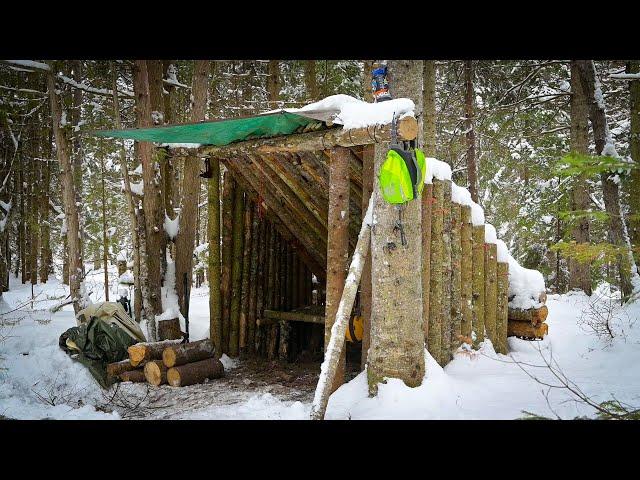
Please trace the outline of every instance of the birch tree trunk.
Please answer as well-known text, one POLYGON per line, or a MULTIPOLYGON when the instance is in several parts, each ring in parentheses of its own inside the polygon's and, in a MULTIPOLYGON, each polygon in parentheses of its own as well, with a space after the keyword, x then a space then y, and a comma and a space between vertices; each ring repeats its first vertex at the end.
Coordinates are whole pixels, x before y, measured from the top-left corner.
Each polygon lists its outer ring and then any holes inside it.
POLYGON ((67 228, 67 236, 69 255, 69 266, 70 270, 69 277, 70 293, 73 300, 74 313, 76 313, 85 307, 85 301, 81 287, 83 272, 83 262, 80 244, 78 208, 76 201, 76 196, 73 175, 73 168, 69 154, 69 148, 65 134, 60 127, 61 112, 56 91, 55 78, 52 70, 47 76, 53 131, 55 136, 57 157, 60 165, 60 175, 63 186, 63 193, 65 216, 67 228))
MULTIPOLYGON (((386 202, 381 196, 378 176, 375 174, 373 192, 375 227, 371 237, 372 265, 372 289, 371 344, 368 362, 368 381, 370 394, 377 394, 378 384, 388 377, 401 379, 409 386, 420 386, 425 373, 423 320, 422 315, 422 280, 420 272, 415 266, 422 264, 422 250, 421 201, 412 201, 398 208, 386 202), (402 245, 400 233, 395 227, 400 209, 407 244, 402 245)), ((423 66, 422 61, 392 61, 388 64, 391 93, 395 98, 410 97, 416 104, 416 115, 422 117, 422 84, 423 66)), ((374 172, 378 172, 386 157, 389 143, 376 143, 375 148, 374 172)))

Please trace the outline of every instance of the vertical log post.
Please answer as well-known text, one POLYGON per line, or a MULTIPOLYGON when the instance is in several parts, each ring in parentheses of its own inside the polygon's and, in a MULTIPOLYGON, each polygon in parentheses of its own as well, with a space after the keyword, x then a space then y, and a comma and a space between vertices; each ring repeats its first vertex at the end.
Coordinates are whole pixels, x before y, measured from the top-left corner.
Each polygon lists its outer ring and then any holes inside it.
POLYGON ((249 285, 249 295, 247 319, 247 336, 246 345, 247 353, 252 354, 255 352, 256 315, 257 311, 258 272, 258 266, 260 243, 262 239, 260 235, 261 229, 261 223, 258 214, 258 206, 256 202, 252 206, 251 243, 249 285))
POLYGON ((451 235, 452 223, 451 180, 444 180, 443 204, 443 276, 444 288, 443 292, 441 344, 441 366, 445 366, 451 359, 452 323, 452 314, 451 310, 452 302, 452 239, 451 235))
POLYGON ((439 363, 441 358, 442 307, 442 300, 444 288, 443 255, 443 237, 444 215, 443 203, 444 193, 444 182, 434 178, 432 192, 433 197, 432 206, 431 237, 430 258, 430 283, 429 281, 430 292, 429 296, 430 302, 429 312, 428 345, 427 349, 434 359, 439 363))
POLYGON ((241 285, 240 307, 239 330, 239 351, 241 355, 246 354, 247 350, 248 324, 249 300, 249 279, 250 275, 252 244, 252 221, 253 203, 246 197, 244 207, 244 222, 243 227, 244 233, 242 262, 241 285))
POLYGON ((423 325, 425 344, 428 345, 429 331, 431 275, 431 240, 433 193, 433 184, 425 184, 422 194, 422 265, 421 273, 422 277, 423 307, 423 325))
POLYGON ((497 297, 497 246, 493 243, 487 243, 485 249, 485 331, 495 348, 497 341, 496 329, 497 297))
POLYGON ((243 191, 238 184, 236 186, 234 196, 232 238, 233 245, 232 250, 232 278, 231 285, 229 348, 229 356, 233 357, 237 357, 239 353, 240 315, 241 286, 242 268, 243 246, 243 216, 244 212, 243 191))
POLYGON ((451 280, 451 305, 452 331, 450 347, 450 351, 453 356, 461 342, 462 311, 461 304, 461 259, 462 255, 461 248, 461 205, 452 202, 451 207, 451 222, 452 226, 451 231, 451 265, 452 269, 451 280))
MULTIPOLYGON (((370 344, 371 290, 371 255, 368 250, 364 263, 360 287, 360 297, 361 313, 363 324, 363 334, 361 350, 361 370, 364 370, 366 365, 368 352, 370 344)), ((373 165, 374 165, 374 145, 366 145, 363 150, 362 181, 362 213, 363 219, 366 212, 373 189, 374 175, 373 165)))
POLYGON ((504 354, 508 353, 507 331, 508 321, 508 281, 509 265, 505 262, 497 262, 497 304, 496 331, 497 339, 495 347, 496 352, 504 354))
POLYGON ((461 334, 469 344, 473 343, 467 339, 471 338, 473 315, 473 301, 472 272, 473 274, 472 261, 473 256, 472 252, 473 240, 471 218, 471 206, 461 206, 461 307, 462 313, 461 334))
MULTIPOLYGON (((344 286, 348 265, 349 233, 349 163, 350 153, 347 148, 338 147, 331 150, 329 170, 329 197, 328 220, 327 257, 327 268, 324 348, 326 352, 331 336, 331 332, 344 286)), ((346 365, 346 349, 343 348, 338 364, 334 381, 331 391, 333 391, 343 384, 346 365)))
POLYGON ((472 257, 473 279, 472 285, 473 307, 473 313, 472 326, 475 333, 474 346, 484 341, 484 337, 485 323, 484 319, 485 311, 484 307, 485 301, 484 247, 485 232, 484 225, 473 226, 473 252, 472 257))
POLYGON ((230 315, 231 285, 232 260, 233 248, 232 240, 233 220, 233 203, 235 188, 235 182, 229 170, 226 170, 224 176, 222 194, 222 240, 221 275, 220 286, 222 305, 222 353, 229 353, 230 315))

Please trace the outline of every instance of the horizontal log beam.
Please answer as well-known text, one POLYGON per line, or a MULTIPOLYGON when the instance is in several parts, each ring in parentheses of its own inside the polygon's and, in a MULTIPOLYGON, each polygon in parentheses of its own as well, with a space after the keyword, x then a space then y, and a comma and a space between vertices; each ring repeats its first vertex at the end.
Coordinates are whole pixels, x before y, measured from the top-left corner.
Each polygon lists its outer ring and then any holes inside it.
MULTIPOLYGON (((251 152, 263 153, 284 152, 313 151, 328 149, 338 146, 349 147, 377 143, 390 140, 391 132, 391 124, 355 129, 332 128, 315 132, 295 134, 263 139, 257 139, 242 141, 223 146, 202 146, 195 149, 178 148, 170 150, 173 156, 187 156, 191 155, 204 157, 208 156, 221 158, 251 152)), ((404 117, 398 121, 398 140, 413 140, 417 137, 418 127, 416 119, 412 117, 404 117)))
POLYGON ((271 310, 264 310, 264 318, 259 320, 258 324, 264 325, 273 323, 277 323, 280 321, 293 321, 320 324, 325 324, 325 315, 320 315, 291 311, 287 312, 271 310))

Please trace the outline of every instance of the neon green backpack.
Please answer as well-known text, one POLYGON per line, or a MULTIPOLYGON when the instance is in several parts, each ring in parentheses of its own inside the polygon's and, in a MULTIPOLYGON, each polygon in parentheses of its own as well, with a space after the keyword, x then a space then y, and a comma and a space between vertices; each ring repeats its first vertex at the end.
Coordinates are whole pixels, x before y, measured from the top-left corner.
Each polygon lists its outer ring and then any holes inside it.
POLYGON ((419 197, 422 191, 426 174, 426 161, 424 153, 420 149, 412 148, 406 150, 399 145, 392 144, 387 154, 385 161, 381 167, 378 176, 383 197, 389 204, 403 204, 414 199, 419 197))

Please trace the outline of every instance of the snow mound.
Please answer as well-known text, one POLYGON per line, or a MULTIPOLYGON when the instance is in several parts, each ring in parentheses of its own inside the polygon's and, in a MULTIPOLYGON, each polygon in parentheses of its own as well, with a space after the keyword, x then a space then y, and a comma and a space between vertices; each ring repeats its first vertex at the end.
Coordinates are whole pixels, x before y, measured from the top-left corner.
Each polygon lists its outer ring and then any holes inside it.
POLYGON ((443 162, 429 156, 426 160, 427 170, 425 176, 425 184, 431 184, 434 178, 441 180, 452 180, 452 174, 451 167, 445 162, 443 162))

